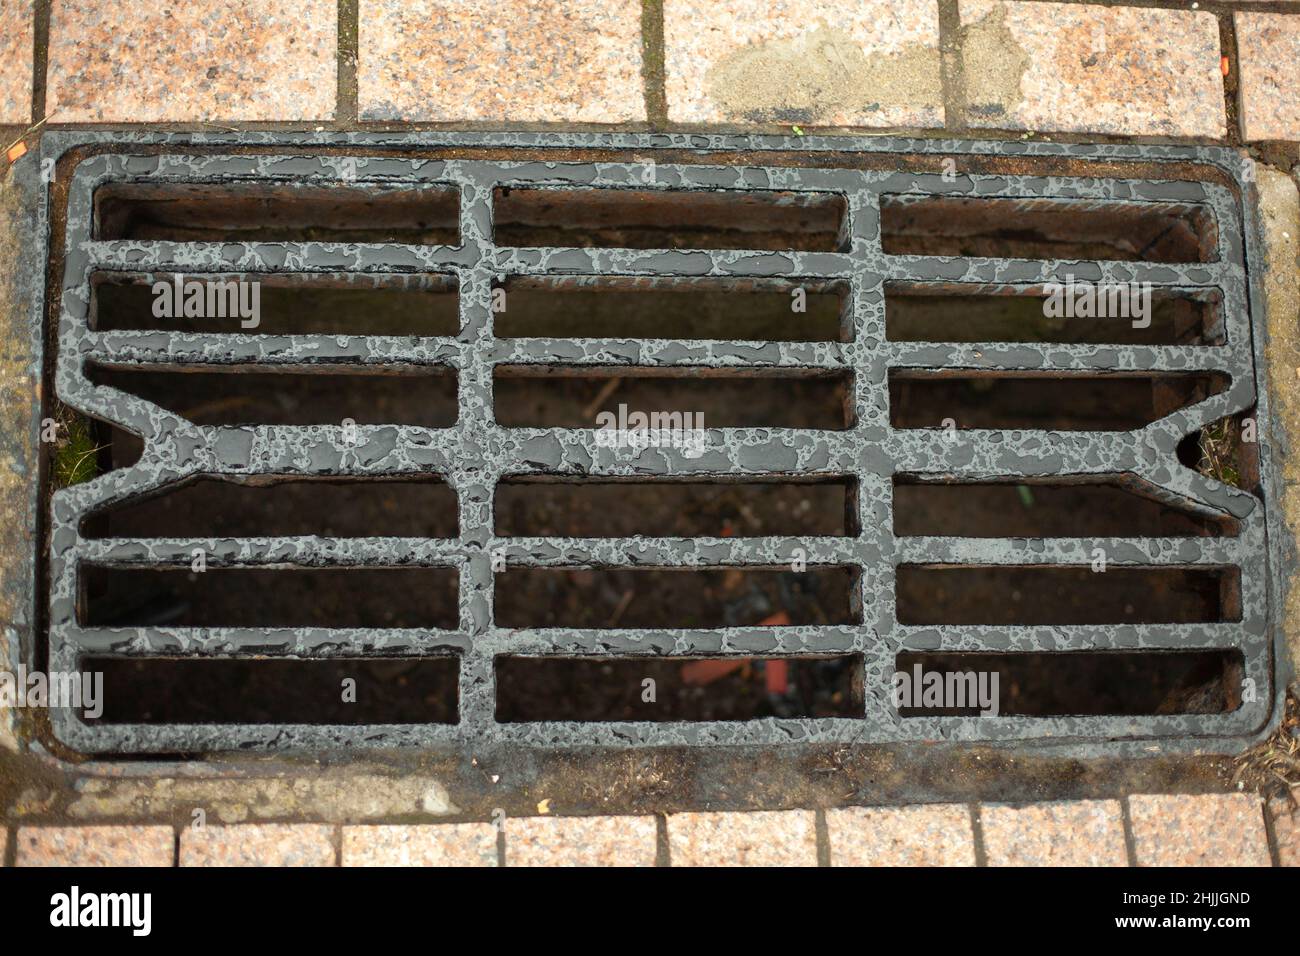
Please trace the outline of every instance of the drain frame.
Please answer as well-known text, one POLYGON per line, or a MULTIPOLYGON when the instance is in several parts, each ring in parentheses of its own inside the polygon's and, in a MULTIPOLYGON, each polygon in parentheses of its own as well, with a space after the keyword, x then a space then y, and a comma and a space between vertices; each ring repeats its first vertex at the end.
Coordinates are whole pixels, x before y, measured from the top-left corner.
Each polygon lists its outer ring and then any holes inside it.
MULTIPOLYGON (((1252 204, 1219 184, 983 174, 946 179, 938 173, 754 165, 737 168, 676 162, 580 161, 585 150, 756 152, 861 155, 1058 157, 1107 162, 1190 164, 1220 170, 1248 198, 1247 160, 1228 149, 872 139, 526 134, 94 134, 54 132, 43 140, 43 159, 90 145, 116 148, 79 161, 71 183, 54 373, 60 399, 145 436, 145 456, 136 464, 51 498, 49 640, 51 669, 70 669, 79 654, 225 656, 250 649, 292 656, 456 654, 461 660, 461 719, 459 725, 340 728, 307 725, 190 727, 87 726, 68 710, 51 711, 55 737, 75 749, 102 754, 355 745, 513 743, 542 746, 727 744, 788 742, 895 743, 943 740, 1100 748, 1230 749, 1267 731, 1283 687, 1274 658, 1281 577, 1266 549, 1275 509, 1178 466, 1174 447, 1188 431, 1252 407, 1266 424, 1267 394, 1256 386, 1263 360, 1250 304, 1260 301, 1258 278, 1244 269, 1255 240, 1252 204), (500 428, 486 421, 494 364, 534 364, 848 369, 854 372, 854 428, 836 433, 751 428, 709 432, 710 453, 696 461, 660 448, 661 463, 638 462, 596 445, 589 430, 500 428), (315 566, 405 561, 460 570, 462 626, 448 635, 325 629, 260 630, 143 628, 78 629, 72 615, 77 561, 142 566, 186 560, 191 547, 204 547, 211 565, 240 566, 290 560, 315 566), (863 654, 868 712, 860 719, 754 720, 740 724, 496 724, 491 670, 494 656, 669 655, 713 656, 863 654), (788 565, 798 547, 812 564, 859 565, 865 621, 859 626, 640 632, 561 630, 503 633, 491 624, 491 553, 503 550, 508 567, 788 565), (886 700, 896 652, 1092 650, 1241 648, 1259 699, 1230 714, 1100 718, 898 718, 886 700), (196 244, 89 239, 89 188, 114 176, 149 178, 151 163, 178 179, 273 176, 330 182, 452 181, 461 192, 461 243, 456 247, 274 242, 196 244), (90 331, 86 320, 91 276, 97 271, 262 272, 281 271, 359 274, 436 272, 459 280, 461 331, 446 338, 163 333, 90 331), (461 537, 453 541, 390 539, 81 540, 75 528, 84 513, 198 473, 270 474, 347 458, 347 475, 437 473, 458 492, 461 537), (617 476, 839 477, 857 479, 860 509, 858 538, 638 539, 496 539, 491 512, 496 479, 527 474, 617 476), (850 341, 842 343, 492 338, 492 284, 511 276, 581 275, 793 277, 846 282, 850 341), (845 192, 850 249, 843 253, 500 248, 491 243, 490 196, 506 174, 516 183, 667 189, 761 188, 845 192), (1198 190, 1217 220, 1218 262, 1183 264, 885 256, 878 245, 879 194, 902 181, 929 192, 1042 198, 1044 187, 1081 190, 1083 198, 1132 200, 1132 191, 1163 201, 1198 190), (80 366, 91 354, 114 361, 303 363, 324 347, 363 365, 402 361, 450 366, 460 375, 460 422, 452 429, 359 425, 355 447, 325 426, 197 427, 142 400, 89 385, 80 366), (1099 545, 1115 564, 1232 564, 1242 568, 1242 622, 1219 625, 902 627, 893 623, 892 568, 903 563, 1080 563, 1099 545), (1129 346, 887 342, 883 331, 885 282, 1031 285, 1066 276, 1104 282, 1146 281, 1177 292, 1222 291, 1225 346, 1129 346), (1242 532, 1232 539, 893 539, 890 503, 894 473, 975 477, 1133 474, 1171 495, 1239 517, 1242 532), (950 446, 938 432, 889 428, 887 370, 897 367, 1071 371, 1227 371, 1227 390, 1130 433, 971 432, 950 446), (454 151, 469 148, 578 150, 574 164, 384 157, 384 150, 454 151), (185 155, 224 147, 339 150, 340 156, 185 155), (178 150, 175 163, 129 151, 144 146, 178 150), (163 447, 188 454, 183 465, 163 460, 163 447), (790 444, 773 453, 772 431, 790 444)), ((1270 454, 1260 454, 1265 504, 1275 502, 1270 454)))

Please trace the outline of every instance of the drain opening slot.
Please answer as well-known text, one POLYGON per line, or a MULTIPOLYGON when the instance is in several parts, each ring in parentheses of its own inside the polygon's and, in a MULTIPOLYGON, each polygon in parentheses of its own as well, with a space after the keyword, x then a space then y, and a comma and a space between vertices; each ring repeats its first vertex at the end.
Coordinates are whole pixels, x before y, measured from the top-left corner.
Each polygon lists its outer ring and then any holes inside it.
POLYGON ((199 574, 186 568, 114 567, 83 563, 79 569, 78 621, 84 626, 399 628, 453 629, 458 625, 457 572, 453 568, 433 567, 231 568, 210 566, 199 574))
POLYGON ((1058 481, 1004 479, 999 481, 973 482, 914 476, 895 476, 893 484, 893 528, 896 536, 945 536, 979 538, 1236 536, 1241 524, 1233 517, 1169 503, 1142 491, 1156 489, 1137 479, 1117 476, 1113 480, 1099 481, 1091 479, 1058 481))
POLYGON ((494 315, 494 330, 497 337, 608 338, 655 338, 691 340, 798 341, 849 341, 846 285, 825 280, 675 279, 616 277, 511 277, 504 282, 505 308, 494 315))
POLYGON ((809 567, 801 573, 767 568, 577 569, 525 568, 511 569, 496 575, 495 600, 497 625, 510 628, 709 628, 753 626, 841 625, 859 623, 861 611, 856 598, 857 570, 849 567, 809 567))
POLYGON ((68 453, 61 451, 57 445, 47 444, 42 450, 46 454, 52 478, 58 487, 119 469, 133 466, 143 455, 144 441, 140 436, 109 422, 87 416, 77 416, 76 425, 65 424, 59 431, 65 440, 72 429, 88 443, 84 451, 68 453))
MULTIPOLYGON (((1243 669, 1243 654, 1233 650, 1199 651, 1123 651, 1036 653, 901 653, 896 658, 896 674, 904 675, 914 706, 898 708, 902 717, 978 715, 979 707, 936 706, 941 699, 944 703, 980 701, 981 683, 985 702, 992 700, 992 674, 997 674, 998 716, 1126 716, 1228 713, 1240 707, 1243 669), (947 697, 915 697, 918 686, 924 692, 928 674, 941 675, 947 697)), ((937 694, 936 678, 928 678, 937 694)))
POLYGON ((329 335, 454 336, 460 330, 455 278, 437 275, 368 277, 332 275, 218 274, 184 276, 179 297, 176 293, 175 275, 148 276, 98 273, 92 277, 91 328, 98 331, 164 331, 195 333, 236 333, 256 335, 313 334, 329 335), (239 287, 237 282, 256 283, 257 317, 248 319, 253 292, 239 287), (159 302, 160 311, 171 305, 172 316, 154 314, 159 302), (156 282, 171 287, 155 295, 156 282), (183 314, 188 301, 191 314, 183 314))
POLYGON ((95 718, 82 714, 90 723, 211 725, 232 724, 373 725, 396 724, 457 723, 459 659, 449 656, 407 659, 342 659, 320 660, 150 658, 146 660, 103 657, 84 658, 81 663, 82 674, 103 674, 102 714, 95 718), (344 701, 344 686, 355 687, 355 699, 344 701))
POLYGON ((457 502, 454 490, 442 480, 423 478, 369 478, 361 479, 272 476, 244 479, 205 476, 173 484, 145 496, 135 496, 89 514, 82 522, 82 534, 89 538, 182 538, 287 536, 452 538, 457 534, 457 502))
POLYGON ((881 228, 884 253, 892 255, 1140 261, 1156 263, 1204 263, 1217 261, 1217 228, 1208 207, 1187 203, 957 197, 889 194, 881 197, 881 228))
POLYGON ((589 189, 497 186, 493 196, 494 239, 497 245, 531 247, 608 247, 646 249, 745 249, 786 251, 844 251, 847 247, 847 203, 842 194, 780 191, 589 189))
POLYGON ((639 420, 631 417, 638 412, 647 417, 641 429, 666 430, 757 427, 841 430, 851 427, 852 373, 846 370, 799 369, 795 370, 716 368, 684 370, 669 368, 601 368, 531 365, 498 365, 494 370, 495 412, 498 424, 507 427, 597 428, 614 420, 615 427, 636 430, 639 420))
POLYGON ((508 537, 626 537, 640 535, 659 537, 848 536, 857 535, 856 479, 755 481, 615 480, 518 477, 502 480, 497 486, 495 502, 496 534, 508 537))
POLYGON ((963 285, 937 285, 891 284, 886 286, 886 337, 891 342, 1043 342, 1072 344, 1185 345, 1221 345, 1226 342, 1222 320, 1222 302, 1219 293, 1171 293, 1160 289, 1147 297, 1125 285, 1106 286, 1101 289, 1063 286, 1061 291, 1037 289, 1010 292, 1000 288, 963 285), (1080 316, 1085 301, 1089 315, 1080 316), (1092 300, 1078 298, 1088 295, 1101 298, 1092 300))
POLYGON ((910 368, 889 370, 890 422, 896 428, 944 428, 948 419, 956 429, 1033 429, 1087 431, 1126 431, 1135 430, 1226 390, 1230 378, 1222 373, 1049 373, 966 371, 934 371, 910 368))
POLYGON ((289 425, 341 425, 347 418, 359 425, 406 425, 449 428, 457 419, 457 377, 453 369, 436 366, 384 366, 382 370, 351 366, 215 365, 115 365, 87 362, 87 375, 95 385, 110 386, 153 403, 198 425, 218 426, 244 424, 289 425))
POLYGON ((852 655, 835 657, 761 658, 619 658, 602 660, 503 656, 495 658, 496 720, 503 723, 541 721, 613 722, 634 721, 737 721, 771 717, 794 718, 859 718, 863 717, 862 656, 852 655))
POLYGON ((313 186, 282 183, 185 184, 181 183, 149 184, 124 182, 101 185, 94 194, 94 237, 99 240, 162 240, 180 242, 297 242, 398 243, 413 245, 456 245, 459 241, 459 191, 452 187, 313 186))
POLYGON ((1240 569, 1228 566, 1125 566, 1110 564, 1104 572, 1094 572, 1090 566, 1036 565, 976 566, 900 565, 896 570, 896 613, 898 622, 905 625, 1089 625, 1154 623, 1169 624, 1240 621, 1240 569))

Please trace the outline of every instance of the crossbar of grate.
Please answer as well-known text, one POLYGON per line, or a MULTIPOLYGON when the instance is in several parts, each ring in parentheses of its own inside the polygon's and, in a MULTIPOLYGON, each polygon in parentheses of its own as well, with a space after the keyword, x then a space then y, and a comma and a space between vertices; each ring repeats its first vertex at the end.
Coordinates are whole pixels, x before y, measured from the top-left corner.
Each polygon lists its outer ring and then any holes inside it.
POLYGON ((1256 686, 1271 688, 1264 515, 1255 498, 1177 466, 1174 449, 1185 433, 1255 405, 1254 362, 1240 217, 1230 190, 1209 182, 971 174, 958 177, 851 169, 584 162, 520 163, 358 156, 104 153, 82 160, 71 183, 55 375, 61 400, 144 437, 139 463, 54 495, 52 509, 50 666, 72 670, 82 655, 219 657, 246 654, 312 658, 454 654, 460 659, 460 721, 454 725, 312 726, 85 725, 71 710, 55 714, 59 736, 82 750, 119 752, 504 740, 547 745, 1181 737, 1246 733, 1266 720, 1270 691, 1229 714, 1075 718, 899 718, 886 694, 897 652, 1235 648, 1256 686), (853 369, 852 426, 841 432, 776 428, 709 429, 707 453, 697 459, 669 447, 638 454, 602 446, 591 429, 501 428, 493 418, 493 368, 504 364, 853 369), (516 655, 612 656, 861 654, 865 669, 865 707, 860 717, 700 723, 496 723, 494 656, 516 655), (446 566, 459 570, 459 623, 454 629, 91 627, 76 623, 79 565, 178 567, 197 547, 211 566, 446 566), (862 623, 855 625, 689 629, 505 629, 493 622, 494 554, 510 568, 787 566, 798 553, 815 565, 856 567, 862 623), (494 533, 493 492, 503 477, 529 474, 645 477, 846 476, 858 480, 858 534, 843 538, 503 538, 494 533), (458 283, 460 331, 455 337, 223 334, 93 331, 88 326, 92 275, 100 273, 453 275, 458 283), (492 283, 510 276, 836 279, 848 285, 848 340, 811 343, 650 339, 496 339, 493 334, 492 283), (78 521, 95 509, 197 474, 437 475, 451 483, 459 503, 459 535, 448 541, 385 538, 85 539, 78 521), (1116 565, 1240 567, 1242 619, 1234 623, 1010 626, 903 626, 894 619, 893 580, 899 563, 1081 564, 1100 546, 1116 565), (190 242, 92 239, 94 190, 113 182, 451 187, 459 197, 460 242, 455 246, 312 242, 190 242), (502 187, 832 193, 846 202, 846 247, 840 252, 509 248, 492 241, 493 190, 502 187), (884 283, 902 281, 1025 288, 1068 276, 1099 283, 1149 282, 1158 289, 1221 293, 1226 344, 1220 347, 906 343, 885 340, 884 283), (452 368, 459 380, 456 426, 361 425, 352 441, 333 426, 204 426, 86 377, 88 359, 124 364, 309 364, 327 359, 382 368, 394 362, 452 368), (880 198, 884 194, 1197 203, 1217 219, 1216 261, 1192 264, 886 255, 881 245, 880 198), (896 539, 891 530, 891 480, 897 473, 954 477, 1098 475, 1136 475, 1166 496, 1240 518, 1241 534, 1232 538, 896 539), (896 429, 889 422, 887 378, 891 370, 1222 371, 1232 378, 1225 391, 1131 432, 1087 433, 1030 429, 943 431, 896 429))

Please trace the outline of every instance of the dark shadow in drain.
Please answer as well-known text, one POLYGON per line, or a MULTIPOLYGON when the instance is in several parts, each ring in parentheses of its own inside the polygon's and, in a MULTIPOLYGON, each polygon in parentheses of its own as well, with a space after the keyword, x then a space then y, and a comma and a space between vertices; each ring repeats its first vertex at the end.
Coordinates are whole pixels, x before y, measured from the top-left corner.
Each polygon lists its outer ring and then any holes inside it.
POLYGON ((939 428, 972 429, 1031 429, 1097 431, 1127 431, 1139 428, 1226 390, 1231 380, 1223 373, 1122 373, 1098 374, 964 371, 938 372, 915 369, 894 369, 889 372, 890 420, 894 428, 939 428))
POLYGON ((1022 199, 898 194, 881 196, 881 229, 884 252, 895 255, 955 256, 1048 259, 1089 259, 1173 263, 1217 261, 1217 231, 1211 210, 1198 204, 1047 199, 1022 199))
POLYGON ((621 406, 626 413, 669 414, 668 418, 656 419, 664 429, 759 427, 840 430, 850 427, 852 373, 845 371, 718 369, 688 371, 654 368, 583 368, 522 365, 496 367, 494 372, 495 412, 498 423, 506 427, 597 428, 597 416, 606 411, 617 418, 621 406))
POLYGON ((310 241, 352 243, 456 244, 459 240, 459 191, 449 186, 406 187, 236 183, 228 184, 155 184, 122 182, 102 185, 94 195, 96 240, 164 240, 178 242, 265 242, 310 241))
POLYGON ((689 340, 810 341, 848 341, 849 333, 846 312, 847 286, 824 280, 772 279, 679 279, 612 276, 566 277, 512 277, 505 282, 505 309, 494 315, 494 333, 499 337, 612 338, 659 338, 689 340))
POLYGON ((108 365, 91 362, 87 366, 87 375, 94 384, 112 387, 149 401, 198 425, 343 425, 348 418, 358 425, 383 424, 447 428, 457 420, 457 380, 453 370, 441 367, 388 366, 379 371, 343 366, 290 367, 271 365, 213 366, 140 366, 108 365))
POLYGON ((458 718, 458 659, 450 656, 415 659, 324 660, 320 661, 257 659, 154 659, 88 658, 81 660, 82 672, 103 674, 103 714, 91 723, 118 724, 286 724, 331 725, 456 723, 458 718))
POLYGON ((1110 564, 1104 571, 1094 571, 1092 566, 1042 565, 969 566, 901 565, 896 569, 896 614, 901 625, 1061 625, 1224 622, 1241 620, 1240 569, 1232 566, 1127 566, 1110 564))
POLYGON ((928 685, 926 673, 942 674, 948 697, 909 698, 915 706, 898 708, 903 717, 932 716, 976 716, 978 707, 935 706, 940 699, 949 704, 964 699, 954 694, 960 688, 968 703, 979 695, 969 675, 984 675, 984 690, 991 690, 991 673, 996 673, 1000 716, 1120 716, 1227 713, 1240 707, 1244 657, 1236 650, 1206 650, 1198 651, 1129 651, 1036 653, 901 653, 895 662, 913 696, 928 685))
POLYGON ((584 628, 714 628, 736 626, 842 625, 855 623, 861 618, 856 594, 857 570, 846 567, 809 567, 801 572, 763 568, 586 569, 514 568, 496 575, 495 595, 497 625, 512 628, 567 627, 584 628))
MULTIPOLYGON (((1131 300, 1107 301, 1105 315, 1084 317, 1047 314, 1047 298, 1041 288, 1017 291, 988 286, 891 284, 886 287, 886 338, 892 342, 966 342, 1161 345, 1222 345, 1225 339, 1221 313, 1221 296, 1217 293, 1179 293, 1152 291, 1148 316, 1133 316, 1131 300)), ((1129 295, 1126 286, 1102 287, 1102 296, 1129 295)))
POLYGON ((366 628, 456 628, 459 619, 456 569, 439 567, 225 568, 208 566, 202 573, 186 568, 109 567, 84 563, 79 570, 78 621, 84 626, 275 627, 366 628))
POLYGON ((862 657, 843 657, 669 659, 655 658, 602 660, 518 657, 496 657, 496 719, 502 723, 536 721, 734 721, 770 717, 803 718, 861 718, 864 706, 861 681, 862 657))
POLYGON ((665 537, 844 536, 857 533, 856 479, 761 481, 714 480, 708 481, 520 477, 503 479, 497 486, 495 508, 497 534, 504 536, 620 537, 638 535, 665 537))
POLYGON ((211 537, 258 537, 312 535, 340 537, 410 537, 447 538, 455 536, 458 518, 455 492, 444 481, 423 477, 331 478, 269 475, 246 479, 203 476, 176 483, 146 495, 135 496, 87 515, 82 521, 82 533, 90 538, 211 537))
POLYGON ((895 476, 893 490, 894 533, 899 536, 940 536, 986 538, 1021 537, 1129 537, 1236 536, 1241 528, 1237 519, 1192 504, 1157 498, 1157 488, 1135 477, 1117 475, 1108 479, 1066 475, 1059 479, 1007 479, 996 481, 967 481, 926 476, 895 476))
POLYGON ((195 280, 218 283, 239 280, 258 283, 258 312, 256 325, 249 328, 236 309, 225 307, 209 313, 205 299, 204 316, 156 317, 153 280, 172 283, 174 276, 153 277, 99 273, 92 277, 91 327, 97 331, 152 330, 193 333, 375 335, 434 337, 456 335, 460 327, 455 279, 434 275, 400 276, 292 275, 258 274, 186 276, 186 281, 195 280))
POLYGON ((846 248, 846 200, 842 195, 810 192, 714 190, 661 190, 498 187, 493 194, 494 241, 499 245, 534 247, 614 247, 644 249, 729 249, 835 251, 846 248))

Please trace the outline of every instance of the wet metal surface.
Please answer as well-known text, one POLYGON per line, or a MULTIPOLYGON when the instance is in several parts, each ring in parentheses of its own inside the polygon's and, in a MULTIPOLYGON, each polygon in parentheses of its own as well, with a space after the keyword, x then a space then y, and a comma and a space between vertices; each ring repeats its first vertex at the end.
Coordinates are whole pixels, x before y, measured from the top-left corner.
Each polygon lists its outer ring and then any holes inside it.
POLYGON ((1252 494, 1214 482, 1177 462, 1178 441, 1207 423, 1253 408, 1260 421, 1262 487, 1272 493, 1265 396, 1255 390, 1259 344, 1251 333, 1256 290, 1245 274, 1254 225, 1226 180, 1244 190, 1242 157, 1228 150, 1021 143, 516 134, 302 135, 271 133, 233 136, 59 133, 45 137, 42 158, 54 161, 72 146, 114 144, 77 161, 70 175, 53 370, 60 400, 144 437, 140 462, 52 495, 48 556, 50 669, 72 670, 82 655, 458 656, 461 718, 457 724, 338 727, 294 725, 90 725, 68 709, 51 713, 55 736, 76 751, 107 753, 196 752, 217 749, 514 743, 535 746, 587 746, 958 741, 1045 741, 1118 752, 1160 740, 1162 748, 1229 749, 1257 735, 1271 721, 1278 694, 1273 665, 1278 579, 1268 560, 1271 509, 1252 494), (494 718, 493 657, 505 655, 727 656, 860 654, 865 660, 865 711, 860 717, 705 723, 498 723, 494 718), (493 367, 504 364, 853 370, 852 427, 843 431, 761 428, 711 429, 703 456, 681 448, 603 448, 592 429, 502 428, 492 421, 493 367), (459 571, 459 625, 453 629, 85 627, 76 622, 77 565, 187 567, 194 549, 203 549, 209 567, 446 565, 459 571), (899 717, 889 698, 894 659, 900 651, 1055 651, 1238 648, 1256 696, 1228 714, 1128 717, 899 717), (858 567, 862 624, 686 630, 504 629, 493 623, 494 554, 517 567, 789 566, 802 552, 809 564, 858 567), (500 538, 494 535, 493 491, 502 476, 541 474, 643 477, 857 476, 860 534, 845 538, 500 538), (491 290, 510 276, 782 277, 847 283, 849 335, 845 343, 494 338, 491 290), (460 333, 445 338, 94 331, 89 327, 91 276, 103 270, 155 276, 248 273, 443 274, 459 283, 460 333), (391 475, 433 472, 452 484, 459 501, 459 537, 448 540, 389 538, 88 539, 77 528, 89 511, 197 475, 391 475), (839 252, 500 247, 492 241, 493 190, 501 186, 831 192, 847 200, 846 238, 839 252), (460 241, 456 246, 299 242, 93 240, 92 203, 96 187, 114 182, 453 187, 460 195, 460 241), (1226 623, 1002 626, 900 625, 894 616, 894 576, 898 564, 1087 564, 1098 547, 1113 565, 1239 566, 1241 620, 1226 623), (1220 290, 1227 344, 1218 347, 888 342, 885 337, 884 283, 895 280, 1027 287, 1067 277, 1101 283, 1149 282, 1159 290, 1220 290), (458 423, 450 428, 360 424, 353 437, 340 426, 199 426, 129 394, 90 383, 84 364, 91 359, 116 364, 409 364, 453 368, 459 376, 458 423), (885 194, 1190 203, 1208 208, 1217 222, 1215 261, 1189 264, 885 255, 880 240, 880 197, 885 194), (895 474, 964 478, 1129 474, 1147 481, 1167 500, 1239 518, 1238 537, 1078 539, 895 538, 890 485, 895 474), (1219 371, 1232 377, 1227 390, 1131 432, 896 429, 889 424, 888 370, 1219 371), (967 155, 1064 158, 1077 162, 1077 176, 961 172, 967 155), (1087 160, 1170 165, 1170 178, 1089 176, 1087 160), (552 161, 459 158, 477 147, 549 149, 552 161), (858 168, 857 158, 892 151, 935 170, 858 168), (566 149, 625 149, 624 162, 565 161, 566 149), (745 165, 725 164, 694 150, 745 150, 745 165), (940 175, 939 157, 956 156, 957 176, 940 175), (779 166, 757 163, 764 150, 782 151, 779 166), (1183 179, 1189 166, 1207 170, 1206 182, 1183 179), (808 158, 809 167, 789 165, 792 149, 808 158))

